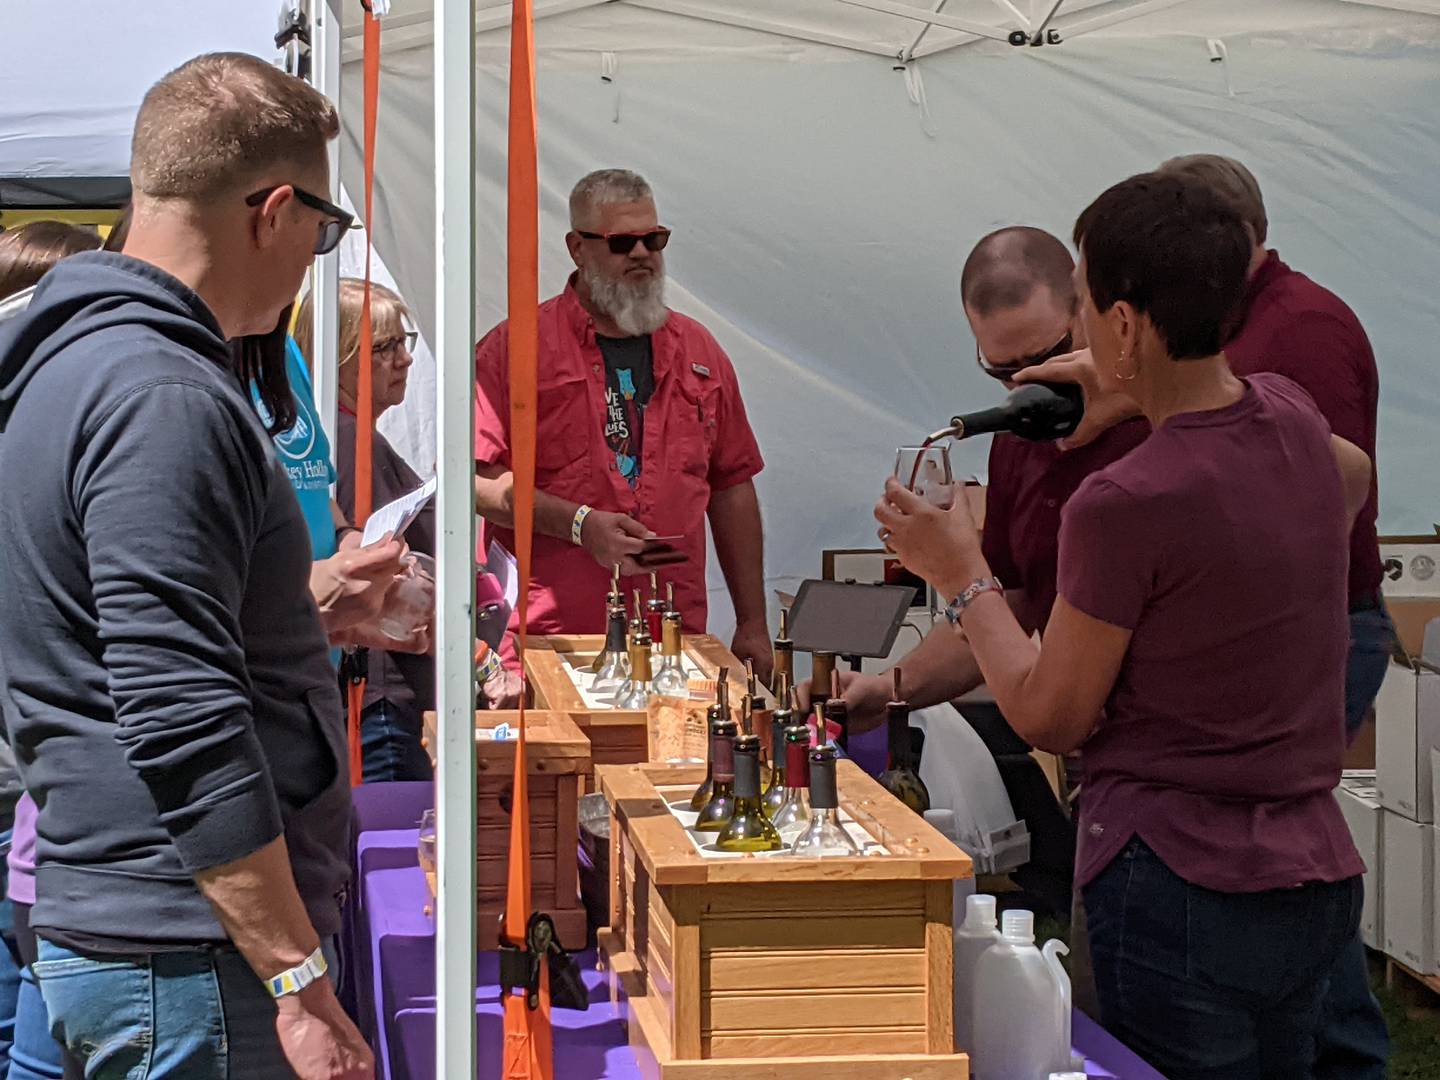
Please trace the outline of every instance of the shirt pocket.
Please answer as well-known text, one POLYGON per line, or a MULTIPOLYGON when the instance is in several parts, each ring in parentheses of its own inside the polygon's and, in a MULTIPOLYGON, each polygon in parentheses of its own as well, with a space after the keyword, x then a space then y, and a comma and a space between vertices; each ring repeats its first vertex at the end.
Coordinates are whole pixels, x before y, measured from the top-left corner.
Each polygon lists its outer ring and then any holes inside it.
POLYGON ((572 376, 545 383, 538 387, 539 404, 537 425, 536 470, 537 487, 561 496, 581 488, 588 477, 591 424, 588 383, 583 376, 572 376))
POLYGON ((718 438, 721 389, 717 383, 682 380, 678 382, 674 408, 666 434, 666 452, 672 463, 688 475, 704 479, 708 477, 718 438))

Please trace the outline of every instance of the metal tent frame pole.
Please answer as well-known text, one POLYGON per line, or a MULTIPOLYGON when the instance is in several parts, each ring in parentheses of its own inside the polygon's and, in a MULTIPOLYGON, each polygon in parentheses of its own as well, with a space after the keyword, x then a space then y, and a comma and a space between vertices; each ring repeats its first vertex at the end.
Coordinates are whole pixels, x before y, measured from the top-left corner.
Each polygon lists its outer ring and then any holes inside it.
MULTIPOLYGON (((319 419, 333 447, 335 438, 338 401, 338 290, 340 253, 338 249, 316 259, 311 284, 314 295, 312 310, 314 318, 312 380, 319 419)), ((333 103, 339 104, 341 78, 340 17, 327 0, 308 0, 312 39, 312 69, 314 85, 333 103)), ((341 204, 341 139, 334 139, 328 146, 330 179, 329 200, 337 205, 341 204)))
POLYGON ((471 0, 436 0, 434 11, 436 235, 435 239, 438 480, 437 613, 437 883, 436 908, 437 1076, 457 1079, 476 1076, 476 813, 474 647, 475 540, 473 428, 475 313, 474 219, 475 215, 475 13, 471 0))

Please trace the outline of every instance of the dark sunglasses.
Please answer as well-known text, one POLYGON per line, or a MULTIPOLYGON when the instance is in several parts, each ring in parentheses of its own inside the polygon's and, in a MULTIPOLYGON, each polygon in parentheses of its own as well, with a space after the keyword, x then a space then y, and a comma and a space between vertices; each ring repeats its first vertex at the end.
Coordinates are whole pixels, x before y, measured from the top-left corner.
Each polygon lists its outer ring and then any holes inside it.
POLYGON ((632 252, 637 243, 642 243, 648 252, 659 252, 665 248, 670 238, 672 230, 662 227, 649 232, 639 233, 597 233, 577 230, 577 235, 584 239, 606 241, 611 253, 617 255, 626 255, 632 252))
MULTIPOLYGON (((303 205, 315 210, 325 216, 314 249, 316 255, 328 254, 335 249, 344 233, 355 226, 355 217, 339 207, 294 185, 289 185, 297 200, 303 205)), ((252 193, 245 200, 246 206, 259 207, 281 184, 252 193)))
POLYGON ((977 362, 983 372, 991 377, 1004 381, 1010 380, 1020 371, 1073 351, 1073 332, 1067 332, 1054 346, 1042 352, 1002 365, 992 365, 987 362, 977 343, 976 352, 977 362))

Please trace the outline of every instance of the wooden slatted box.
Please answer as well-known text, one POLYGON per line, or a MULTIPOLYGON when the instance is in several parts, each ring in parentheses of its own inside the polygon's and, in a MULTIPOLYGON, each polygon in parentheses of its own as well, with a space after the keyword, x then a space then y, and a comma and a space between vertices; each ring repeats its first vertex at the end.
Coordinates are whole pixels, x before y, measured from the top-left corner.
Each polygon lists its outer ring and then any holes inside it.
MULTIPOLYGON (((531 881, 534 908, 551 914, 561 943, 571 949, 583 949, 587 940, 586 912, 579 897, 578 856, 578 803, 581 782, 590 772, 590 744, 573 720, 563 713, 527 710, 527 766, 531 823, 531 881)), ((518 725, 518 711, 476 711, 477 863, 477 932, 480 949, 497 948, 498 920, 505 904, 515 746, 514 738, 497 741, 482 734, 502 724, 518 725)), ((433 764, 437 758, 436 713, 424 714, 424 743, 433 764)))
POLYGON ((597 777, 611 810, 611 913, 599 943, 628 998, 631 1042, 649 1080, 899 1080, 965 1080, 969 1061, 954 1049, 952 1014, 952 882, 972 873, 967 856, 847 760, 836 769, 842 807, 888 848, 889 854, 826 860, 754 856, 713 860, 700 855, 667 805, 688 793, 703 777, 703 769, 689 766, 600 766, 597 777))

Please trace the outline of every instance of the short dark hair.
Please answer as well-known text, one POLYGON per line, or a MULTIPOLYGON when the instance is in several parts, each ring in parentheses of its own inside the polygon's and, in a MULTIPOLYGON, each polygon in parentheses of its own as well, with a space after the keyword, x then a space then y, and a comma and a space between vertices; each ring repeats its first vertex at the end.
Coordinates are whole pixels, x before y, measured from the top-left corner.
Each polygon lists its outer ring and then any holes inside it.
POLYGON ((983 316, 1018 307, 1025 303, 1039 286, 1047 287, 1062 305, 1073 311, 1075 300, 1073 277, 1074 260, 1063 242, 1048 232, 1031 226, 1010 226, 990 233, 977 243, 965 262, 961 277, 961 299, 967 310, 983 316))
POLYGON ((100 237, 95 230, 54 220, 37 220, 0 233, 0 300, 33 286, 64 257, 100 247, 100 237))
POLYGON ((1077 219, 1073 238, 1084 256, 1086 283, 1097 311, 1105 312, 1122 299, 1149 317, 1173 360, 1209 357, 1221 351, 1230 317, 1242 298, 1253 244, 1235 205, 1207 185, 1182 175, 1146 173, 1122 181, 1101 194, 1077 219))

